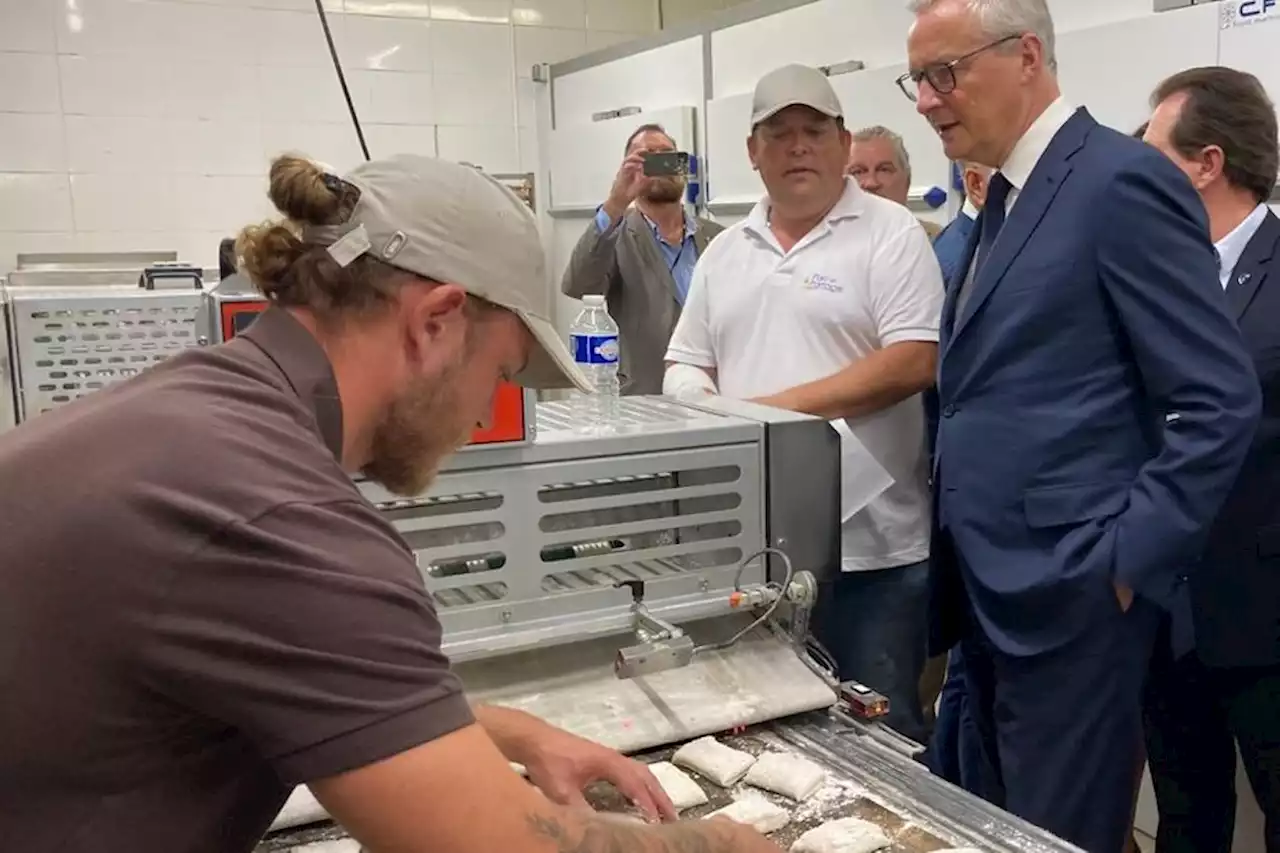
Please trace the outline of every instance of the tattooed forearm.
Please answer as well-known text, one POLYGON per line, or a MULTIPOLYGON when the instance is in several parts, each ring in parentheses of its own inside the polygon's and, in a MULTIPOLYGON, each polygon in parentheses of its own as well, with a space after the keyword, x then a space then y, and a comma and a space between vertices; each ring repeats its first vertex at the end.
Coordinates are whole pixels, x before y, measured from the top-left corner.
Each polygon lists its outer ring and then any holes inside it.
POLYGON ((599 819, 567 822, 545 814, 531 814, 529 824, 534 834, 555 844, 557 853, 730 853, 736 848, 721 828, 712 823, 698 822, 660 826, 631 825, 599 819))

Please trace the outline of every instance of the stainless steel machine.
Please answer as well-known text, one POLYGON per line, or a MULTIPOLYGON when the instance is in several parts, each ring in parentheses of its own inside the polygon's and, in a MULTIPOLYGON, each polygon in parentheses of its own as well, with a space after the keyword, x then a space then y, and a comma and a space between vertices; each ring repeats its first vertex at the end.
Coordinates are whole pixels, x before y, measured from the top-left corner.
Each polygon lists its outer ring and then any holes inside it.
MULTIPOLYGON (((993 853, 1056 853, 1075 849, 931 776, 912 756, 918 748, 874 721, 875 702, 861 702, 855 685, 841 684, 808 631, 809 618, 823 581, 839 568, 840 449, 837 435, 823 420, 715 397, 695 406, 656 397, 623 399, 618 425, 608 432, 584 431, 573 401, 537 403, 527 440, 494 444, 453 457, 427 493, 405 500, 366 482, 359 486, 409 543, 445 629, 445 644, 472 698, 527 710, 569 730, 648 760, 668 756, 673 747, 695 737, 716 733, 748 748, 799 752, 825 766, 829 778, 822 800, 793 807, 794 827, 857 813, 892 829, 895 851, 969 846, 993 853)), ((210 300, 206 282, 170 263, 149 283, 114 260, 96 265, 30 264, 11 277, 4 296, 14 420, 26 420, 209 339, 197 317, 210 300)), ((342 835, 303 787, 289 801, 261 849, 282 852, 321 839, 341 846, 342 835)))

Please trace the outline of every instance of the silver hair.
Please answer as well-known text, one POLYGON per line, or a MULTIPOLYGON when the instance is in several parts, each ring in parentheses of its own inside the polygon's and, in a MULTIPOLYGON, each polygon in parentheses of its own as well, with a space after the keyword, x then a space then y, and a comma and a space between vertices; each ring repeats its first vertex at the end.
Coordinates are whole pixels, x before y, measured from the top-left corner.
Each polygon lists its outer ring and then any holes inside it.
POLYGON ((876 125, 861 129, 853 133, 853 142, 865 142, 877 139, 883 139, 889 142, 894 152, 894 158, 898 166, 906 175, 908 182, 911 178, 911 165, 909 155, 902 136, 886 127, 876 125))
MULTIPOLYGON (((1052 16, 1046 0, 962 0, 977 17, 983 32, 988 38, 995 40, 1024 33, 1033 33, 1043 45, 1045 62, 1050 71, 1056 74, 1057 68, 1055 31, 1052 16)), ((911 13, 920 14, 941 0, 908 0, 907 4, 911 13)))

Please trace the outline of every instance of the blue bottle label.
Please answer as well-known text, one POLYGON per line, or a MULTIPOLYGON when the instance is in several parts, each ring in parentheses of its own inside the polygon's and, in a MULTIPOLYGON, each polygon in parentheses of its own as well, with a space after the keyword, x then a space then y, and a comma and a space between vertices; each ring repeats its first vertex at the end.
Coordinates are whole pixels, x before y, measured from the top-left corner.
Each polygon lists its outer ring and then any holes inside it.
POLYGON ((616 335, 581 335, 575 334, 570 336, 570 343, 574 358, 578 364, 586 365, 613 364, 617 363, 619 356, 619 350, 618 339, 616 335))

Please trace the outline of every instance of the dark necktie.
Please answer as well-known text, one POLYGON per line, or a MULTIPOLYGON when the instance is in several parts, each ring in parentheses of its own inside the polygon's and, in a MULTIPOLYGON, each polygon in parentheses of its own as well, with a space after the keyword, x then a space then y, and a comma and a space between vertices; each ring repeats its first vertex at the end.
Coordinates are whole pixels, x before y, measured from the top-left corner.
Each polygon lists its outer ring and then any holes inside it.
POLYGON ((980 232, 972 272, 966 275, 957 299, 956 315, 958 318, 963 310, 984 263, 995 243, 1005 221, 1007 199, 1013 186, 1002 173, 996 172, 989 182, 988 193, 979 222, 980 232))

